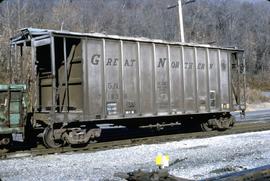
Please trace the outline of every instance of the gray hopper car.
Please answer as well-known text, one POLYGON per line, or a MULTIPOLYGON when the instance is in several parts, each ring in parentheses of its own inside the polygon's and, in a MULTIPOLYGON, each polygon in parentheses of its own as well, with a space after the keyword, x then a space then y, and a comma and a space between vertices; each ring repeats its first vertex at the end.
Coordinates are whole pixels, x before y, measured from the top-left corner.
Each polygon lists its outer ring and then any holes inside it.
POLYGON ((84 143, 99 136, 102 131, 96 125, 102 123, 110 123, 132 127, 161 123, 167 124, 175 122, 191 126, 201 126, 204 130, 219 129, 226 129, 233 125, 233 119, 230 112, 245 109, 245 87, 243 50, 205 45, 164 41, 141 38, 114 36, 95 33, 82 33, 29 28, 21 30, 19 34, 11 39, 11 44, 14 49, 13 57, 20 59, 24 56, 30 56, 22 53, 25 48, 31 54, 33 70, 31 90, 33 109, 32 125, 44 128, 43 140, 48 147, 56 147, 67 142, 71 144, 84 143))

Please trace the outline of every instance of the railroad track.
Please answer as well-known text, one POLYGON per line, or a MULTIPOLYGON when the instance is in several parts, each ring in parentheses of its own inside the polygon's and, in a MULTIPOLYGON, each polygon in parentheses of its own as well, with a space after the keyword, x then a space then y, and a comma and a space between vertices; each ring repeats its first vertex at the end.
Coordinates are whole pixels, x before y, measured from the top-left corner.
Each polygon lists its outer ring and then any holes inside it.
POLYGON ((204 180, 207 181, 225 181, 229 180, 234 181, 244 181, 242 180, 255 181, 259 180, 262 181, 269 181, 270 179, 270 165, 267 165, 256 168, 247 170, 245 170, 238 172, 231 173, 215 177, 207 179, 204 180))
MULTIPOLYGON (((203 179, 200 181, 228 181, 226 180, 235 181, 244 181, 242 180, 251 181, 258 181, 256 180, 265 181, 269 181, 270 179, 270 165, 266 165, 260 167, 241 171, 237 172, 230 173, 214 177, 203 179)), ((167 169, 161 169, 159 170, 155 170, 150 172, 139 170, 127 173, 118 173, 119 177, 124 179, 127 180, 163 180, 178 181, 182 181, 186 180, 187 181, 187 179, 176 177, 172 175, 170 175, 167 169)))
POLYGON ((236 123, 234 127, 231 129, 224 131, 197 132, 172 134, 166 135, 151 136, 127 139, 108 141, 96 143, 91 143, 83 147, 78 147, 76 148, 70 147, 52 148, 48 149, 41 145, 39 145, 35 148, 28 149, 28 150, 9 152, 0 153, 0 159, 8 159, 26 157, 47 155, 50 154, 73 153, 95 152, 96 151, 112 149, 134 146, 144 144, 152 144, 168 142, 173 141, 177 141, 185 139, 200 138, 204 138, 223 135, 236 134, 250 132, 255 132, 259 131, 270 130, 270 120, 264 121, 258 121, 240 122, 236 123))

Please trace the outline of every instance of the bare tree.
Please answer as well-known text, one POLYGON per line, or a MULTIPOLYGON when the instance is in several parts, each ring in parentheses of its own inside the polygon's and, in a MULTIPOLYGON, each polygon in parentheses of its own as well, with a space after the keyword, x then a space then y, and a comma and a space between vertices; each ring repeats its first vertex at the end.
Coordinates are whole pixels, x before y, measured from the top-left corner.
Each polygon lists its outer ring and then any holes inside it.
MULTIPOLYGON (((71 31, 88 32, 99 32, 129 36, 142 36, 152 38, 171 40, 178 40, 177 11, 171 10, 167 11, 167 6, 176 3, 176 0, 75 0, 50 0, 46 1, 38 0, 7 0, 0 3, 0 62, 8 62, 8 40, 19 28, 26 27, 32 27, 54 29, 62 29, 71 31)), ((232 0, 201 0, 183 7, 184 14, 185 36, 187 42, 208 43, 227 47, 236 46, 246 50, 247 69, 250 74, 257 74, 263 71, 265 72, 269 70, 270 45, 270 3, 266 1, 253 1, 255 2, 232 0)))

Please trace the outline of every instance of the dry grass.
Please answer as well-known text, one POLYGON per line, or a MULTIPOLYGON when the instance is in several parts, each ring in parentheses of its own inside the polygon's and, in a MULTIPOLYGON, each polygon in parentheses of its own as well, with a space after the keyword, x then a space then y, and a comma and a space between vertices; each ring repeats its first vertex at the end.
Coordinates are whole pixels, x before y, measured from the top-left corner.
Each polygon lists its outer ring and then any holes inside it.
POLYGON ((248 104, 261 103, 265 102, 269 102, 270 101, 270 97, 269 97, 262 95, 262 91, 257 89, 255 89, 247 88, 246 93, 246 100, 248 104))
POLYGON ((247 82, 247 86, 251 88, 252 89, 254 89, 264 91, 270 91, 270 73, 268 72, 264 72, 266 73, 262 73, 255 75, 249 75, 249 73, 246 77, 247 82))
POLYGON ((248 87, 246 91, 246 99, 248 104, 255 104, 267 102, 270 102, 270 97, 269 97, 262 95, 262 91, 270 91, 270 73, 268 72, 264 72, 266 73, 262 73, 255 75, 248 75, 246 76, 247 80, 247 87, 248 87))

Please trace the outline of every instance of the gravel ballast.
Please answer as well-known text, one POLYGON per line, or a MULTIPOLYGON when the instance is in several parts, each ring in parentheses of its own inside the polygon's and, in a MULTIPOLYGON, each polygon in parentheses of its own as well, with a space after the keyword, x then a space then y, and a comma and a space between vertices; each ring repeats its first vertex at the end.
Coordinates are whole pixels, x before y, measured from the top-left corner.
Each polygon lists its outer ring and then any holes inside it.
POLYGON ((134 171, 140 169, 150 171, 157 169, 155 162, 155 158, 159 152, 170 156, 170 163, 175 163, 168 168, 170 174, 174 176, 190 179, 201 179, 224 174, 262 166, 270 163, 270 131, 231 135, 200 139, 192 139, 175 142, 170 142, 163 144, 142 145, 126 148, 102 151, 91 153, 74 153, 33 157, 19 158, 4 160, 0 160, 0 178, 3 180, 124 180, 118 177, 119 173, 125 173, 134 171))

